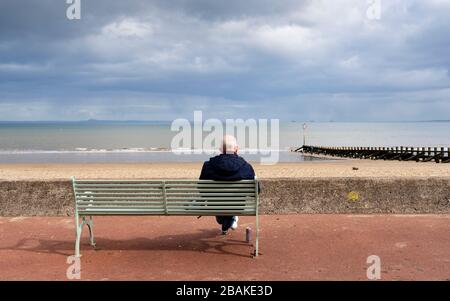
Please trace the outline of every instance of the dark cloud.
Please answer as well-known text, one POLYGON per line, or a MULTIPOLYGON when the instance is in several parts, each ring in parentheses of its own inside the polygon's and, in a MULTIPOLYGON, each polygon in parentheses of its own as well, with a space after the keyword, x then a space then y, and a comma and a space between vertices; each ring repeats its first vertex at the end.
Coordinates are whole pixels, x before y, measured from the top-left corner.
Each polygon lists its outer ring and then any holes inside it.
POLYGON ((65 12, 67 5, 65 0, 5 0, 0 3, 0 119, 65 119, 70 120, 90 118, 117 119, 171 119, 183 114, 190 116, 194 109, 202 109, 211 117, 275 117, 292 120, 395 120, 450 119, 450 81, 449 77, 450 29, 450 4, 444 1, 410 1, 402 0, 382 1, 381 20, 369 20, 366 15, 367 3, 358 0, 324 1, 283 1, 261 0, 237 1, 182 0, 174 1, 82 1, 82 20, 68 21, 65 12))

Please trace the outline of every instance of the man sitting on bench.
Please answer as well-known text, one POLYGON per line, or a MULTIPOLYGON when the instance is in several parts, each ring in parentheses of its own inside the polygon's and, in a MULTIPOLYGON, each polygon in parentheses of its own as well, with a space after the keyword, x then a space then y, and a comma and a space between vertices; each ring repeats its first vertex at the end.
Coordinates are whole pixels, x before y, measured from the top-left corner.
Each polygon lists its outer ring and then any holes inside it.
MULTIPOLYGON (((255 177, 255 173, 252 166, 243 159, 242 157, 238 156, 238 146, 235 136, 227 135, 223 137, 222 150, 222 154, 214 157, 204 163, 199 180, 233 181, 246 180, 253 180, 255 177)), ((237 228, 238 216, 216 216, 217 221, 222 227, 222 234, 225 236, 230 228, 234 230, 237 228)))

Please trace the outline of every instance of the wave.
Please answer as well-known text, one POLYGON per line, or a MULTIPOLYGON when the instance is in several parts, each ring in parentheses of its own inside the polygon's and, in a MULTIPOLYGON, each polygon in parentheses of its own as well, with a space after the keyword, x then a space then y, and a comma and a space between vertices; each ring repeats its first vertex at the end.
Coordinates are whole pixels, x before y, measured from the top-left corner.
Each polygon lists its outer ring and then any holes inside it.
POLYGON ((149 152, 171 152, 171 150, 166 148, 132 148, 110 149, 105 149, 101 148, 97 149, 96 148, 92 149, 84 148, 76 148, 72 150, 12 150, 0 150, 0 154, 61 154, 68 153, 66 154, 81 153, 128 153, 149 152))
MULTIPOLYGON (((130 148, 110 149, 96 148, 92 149, 79 147, 71 150, 21 150, 17 149, 11 150, 0 150, 0 155, 32 154, 85 154, 108 153, 144 153, 169 152, 177 154, 218 154, 221 152, 216 149, 189 149, 181 148, 173 149, 161 147, 141 148, 130 148)), ((241 149, 238 153, 247 154, 254 154, 272 152, 287 152, 291 150, 289 148, 283 149, 274 149, 266 148, 264 149, 241 149)))

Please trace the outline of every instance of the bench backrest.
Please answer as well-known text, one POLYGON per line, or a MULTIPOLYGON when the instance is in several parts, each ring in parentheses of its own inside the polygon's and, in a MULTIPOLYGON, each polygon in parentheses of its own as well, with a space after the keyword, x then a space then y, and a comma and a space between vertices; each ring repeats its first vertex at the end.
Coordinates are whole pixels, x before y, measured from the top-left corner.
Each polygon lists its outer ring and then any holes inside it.
POLYGON ((257 215, 259 198, 258 193, 258 179, 228 182, 222 181, 200 180, 78 180, 72 177, 76 214, 81 215, 189 215, 193 216, 222 215, 257 215))

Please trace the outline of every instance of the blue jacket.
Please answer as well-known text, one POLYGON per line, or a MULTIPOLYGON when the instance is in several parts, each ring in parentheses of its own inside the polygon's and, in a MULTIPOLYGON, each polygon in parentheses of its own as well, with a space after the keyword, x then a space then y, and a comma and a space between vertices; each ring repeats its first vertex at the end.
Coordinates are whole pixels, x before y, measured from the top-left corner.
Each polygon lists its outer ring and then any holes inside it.
POLYGON ((255 173, 253 167, 248 163, 241 157, 236 154, 222 154, 212 158, 204 163, 201 173, 200 178, 202 180, 232 181, 245 180, 255 179, 255 173))

